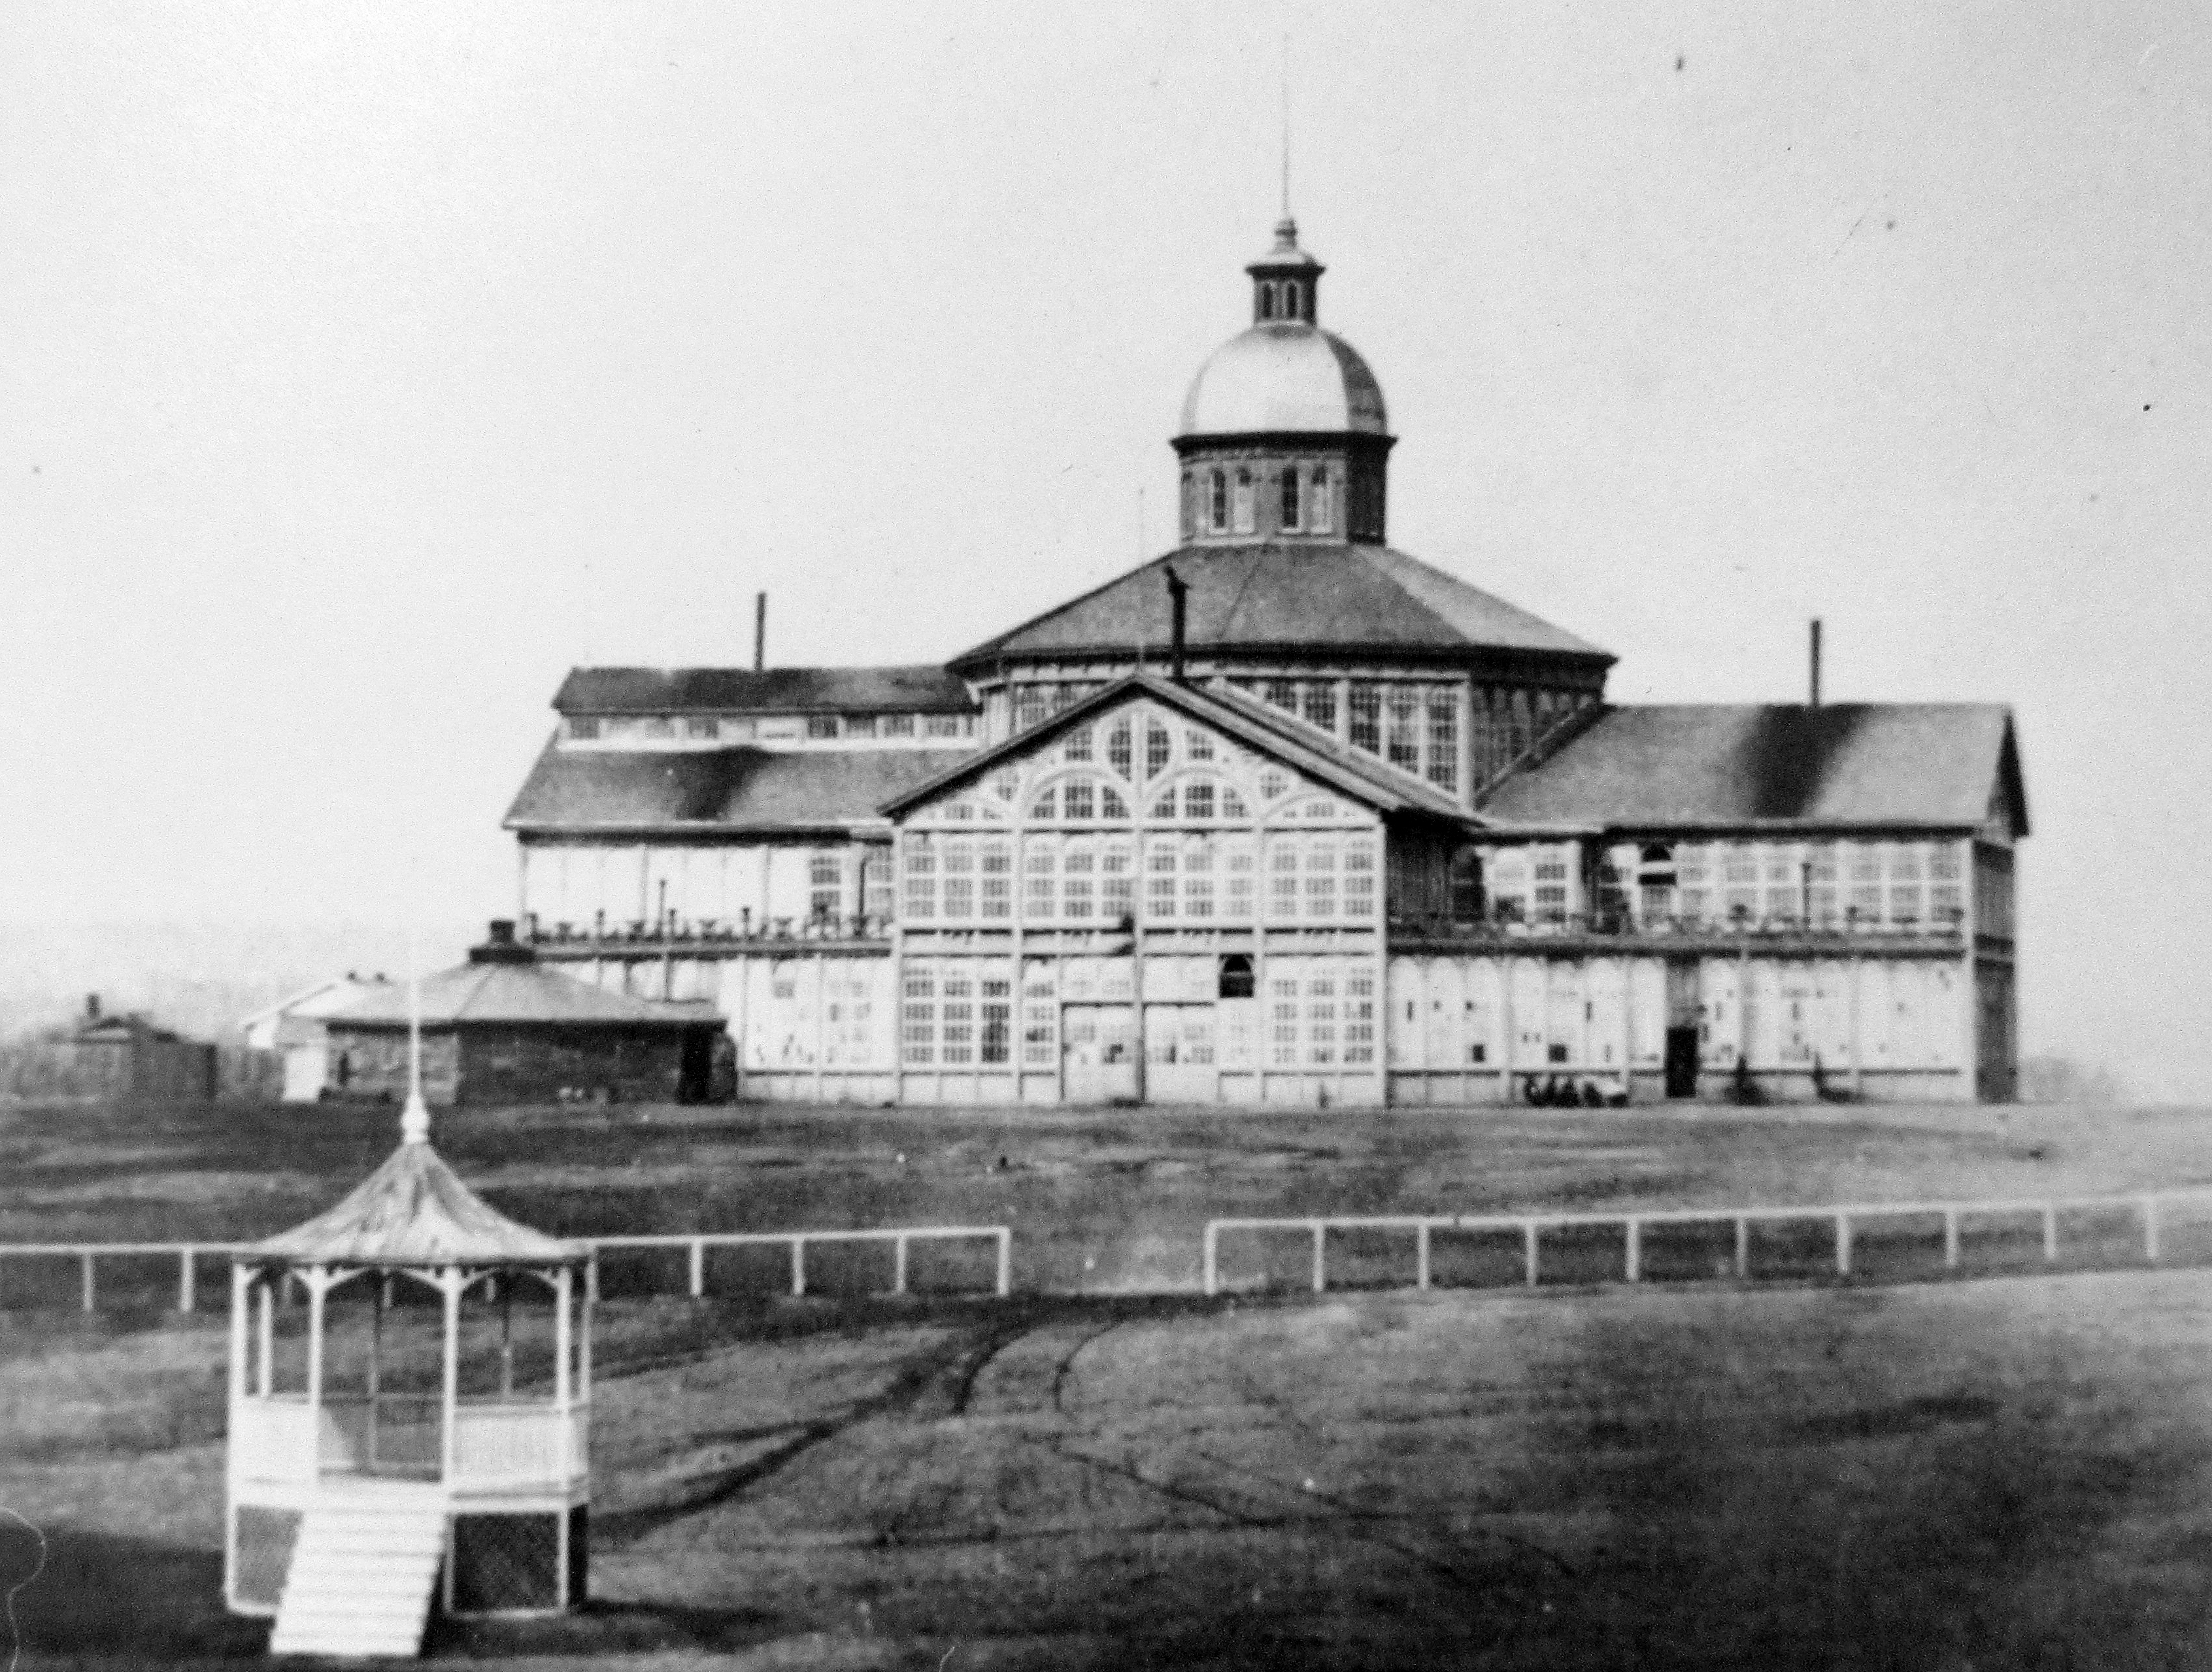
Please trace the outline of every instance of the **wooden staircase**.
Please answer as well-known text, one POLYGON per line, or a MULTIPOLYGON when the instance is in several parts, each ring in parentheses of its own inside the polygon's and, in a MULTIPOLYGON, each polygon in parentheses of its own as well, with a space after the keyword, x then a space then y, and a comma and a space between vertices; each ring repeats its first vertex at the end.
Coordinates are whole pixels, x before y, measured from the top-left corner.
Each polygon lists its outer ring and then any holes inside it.
POLYGON ((293 1550, 270 1645, 271 1654, 410 1657, 418 1655, 447 1541, 447 1504, 441 1487, 418 1483, 362 1480, 323 1499, 304 1511, 293 1550))

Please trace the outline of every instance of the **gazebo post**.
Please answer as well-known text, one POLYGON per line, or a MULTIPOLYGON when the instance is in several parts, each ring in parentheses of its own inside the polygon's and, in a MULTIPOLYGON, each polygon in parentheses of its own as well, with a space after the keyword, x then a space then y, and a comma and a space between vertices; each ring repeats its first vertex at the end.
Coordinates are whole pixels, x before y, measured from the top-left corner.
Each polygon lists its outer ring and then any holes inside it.
POLYGON ((556 1323, 555 1408, 564 1422, 571 1403, 570 1356, 572 1344, 570 1310, 572 1280, 570 1270, 566 1266, 558 1270, 556 1279, 556 1323))
POLYGON ((326 1268, 319 1265, 309 1268, 304 1280, 308 1291, 309 1316, 307 1366, 307 1397, 311 1466, 313 1474, 320 1474, 321 1451, 321 1405, 326 1268))
MULTIPOLYGON (((250 1292, 246 1266, 234 1261, 232 1265, 228 1334, 228 1413, 225 1430, 234 1447, 241 1405, 247 1390, 248 1312, 250 1292)), ((226 1501, 223 1517, 223 1593, 226 1608, 236 1608, 237 1512, 234 1504, 226 1501)), ((237 1463, 234 1456, 228 1462, 234 1472, 237 1463)))
POLYGON ((383 1325, 385 1275, 380 1272, 370 1273, 372 1307, 372 1332, 367 1369, 366 1465, 372 1474, 376 1468, 380 1415, 381 1338, 383 1325))
POLYGON ((443 1304, 443 1372, 441 1395, 442 1422, 441 1480, 450 1487, 453 1477, 456 1447, 455 1434, 459 1379, 459 1317, 463 1275, 459 1267, 447 1267, 441 1271, 440 1280, 443 1304))
POLYGON ((501 1310, 501 1396, 503 1403, 512 1400, 514 1388, 513 1369, 512 1315, 513 1285, 508 1274, 493 1279, 497 1289, 501 1310))

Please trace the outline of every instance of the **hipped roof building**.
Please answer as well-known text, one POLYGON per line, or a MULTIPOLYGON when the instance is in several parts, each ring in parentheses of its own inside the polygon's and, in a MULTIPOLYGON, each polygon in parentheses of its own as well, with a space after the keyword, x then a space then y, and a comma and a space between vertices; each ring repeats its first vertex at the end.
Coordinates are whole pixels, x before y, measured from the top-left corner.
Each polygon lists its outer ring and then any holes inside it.
POLYGON ((1180 509, 1176 547, 1111 582, 979 641, 941 667, 574 670, 555 698, 559 723, 510 811, 529 943, 611 992, 714 1000, 734 1037, 745 1094, 832 1098, 1348 1103, 1721 1095, 2006 1096, 2013 1071, 2014 854, 2029 826, 2017 741, 2002 704, 1626 706, 1607 702, 1607 651, 1388 542, 1389 417, 1380 380, 1356 350, 1320 324, 1321 265, 1286 218, 1249 273, 1251 320, 1199 368, 1173 437, 1180 509))

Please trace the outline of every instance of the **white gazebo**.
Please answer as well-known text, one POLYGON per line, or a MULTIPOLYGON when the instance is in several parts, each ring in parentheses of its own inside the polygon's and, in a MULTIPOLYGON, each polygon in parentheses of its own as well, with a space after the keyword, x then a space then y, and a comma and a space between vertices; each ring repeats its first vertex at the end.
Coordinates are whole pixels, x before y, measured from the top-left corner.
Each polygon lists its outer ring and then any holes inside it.
POLYGON ((432 1604, 457 1614, 557 1612, 581 1602, 586 1583, 591 1319, 585 1250, 506 1219, 471 1192, 429 1145, 428 1110, 410 1097, 398 1150, 334 1208, 236 1256, 232 1271, 224 1595, 233 1610, 275 1616, 272 1653, 417 1654, 432 1604))

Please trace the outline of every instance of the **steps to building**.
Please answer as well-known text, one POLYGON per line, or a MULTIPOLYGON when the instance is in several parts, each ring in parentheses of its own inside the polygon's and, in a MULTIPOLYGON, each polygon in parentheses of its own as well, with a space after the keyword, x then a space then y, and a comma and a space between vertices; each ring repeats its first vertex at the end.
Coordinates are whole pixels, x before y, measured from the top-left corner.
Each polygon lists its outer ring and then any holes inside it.
POLYGON ((301 1523, 270 1643, 270 1653, 349 1657, 418 1656, 447 1538, 447 1505, 440 1487, 382 1484, 307 1508, 301 1523))

